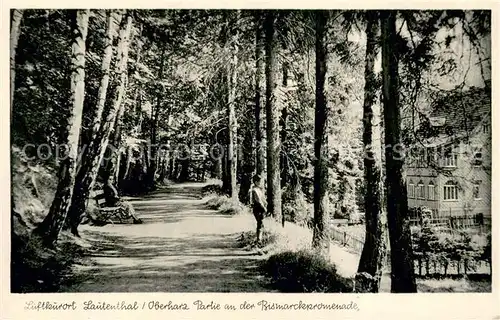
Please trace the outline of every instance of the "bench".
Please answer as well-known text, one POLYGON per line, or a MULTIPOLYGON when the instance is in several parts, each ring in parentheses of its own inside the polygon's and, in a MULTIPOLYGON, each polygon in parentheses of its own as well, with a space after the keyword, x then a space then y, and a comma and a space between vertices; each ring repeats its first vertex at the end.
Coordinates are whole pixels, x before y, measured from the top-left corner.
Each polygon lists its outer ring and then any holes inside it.
POLYGON ((112 223, 116 222, 123 223, 124 220, 128 220, 130 219, 122 207, 107 207, 105 198, 104 191, 100 189, 92 190, 90 194, 90 199, 94 199, 97 209, 98 207, 99 215, 98 220, 103 220, 112 223), (112 221, 116 219, 118 221, 112 221))

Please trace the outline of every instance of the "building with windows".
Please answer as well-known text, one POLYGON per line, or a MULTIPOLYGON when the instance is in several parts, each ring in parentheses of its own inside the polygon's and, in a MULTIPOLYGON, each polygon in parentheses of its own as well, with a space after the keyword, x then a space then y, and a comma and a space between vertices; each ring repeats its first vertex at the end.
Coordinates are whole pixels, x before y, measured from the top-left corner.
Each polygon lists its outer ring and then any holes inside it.
POLYGON ((425 206, 432 210, 434 218, 449 217, 491 217, 491 94, 483 88, 472 88, 464 92, 451 92, 437 102, 427 121, 423 122, 416 134, 416 141, 408 151, 405 163, 408 203, 410 208, 425 206))

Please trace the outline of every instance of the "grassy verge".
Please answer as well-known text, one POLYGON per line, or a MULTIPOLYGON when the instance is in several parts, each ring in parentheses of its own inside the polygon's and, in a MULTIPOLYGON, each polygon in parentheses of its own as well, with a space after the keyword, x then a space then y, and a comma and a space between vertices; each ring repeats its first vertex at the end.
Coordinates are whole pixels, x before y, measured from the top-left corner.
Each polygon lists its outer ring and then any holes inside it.
POLYGON ((286 251, 275 254, 269 257, 263 264, 261 269, 270 279, 273 287, 283 292, 353 292, 352 279, 344 278, 338 274, 335 265, 330 262, 326 259, 308 250, 300 250, 298 251, 286 251))
POLYGON ((460 292, 492 292, 492 282, 490 276, 482 275, 470 275, 468 276, 462 276, 461 278, 453 279, 417 279, 417 287, 419 293, 431 293, 460 292))
POLYGON ((221 214, 230 215, 236 215, 241 214, 250 213, 249 208, 243 204, 237 199, 231 199, 229 196, 225 195, 220 184, 209 184, 202 188, 202 195, 206 202, 207 207, 214 210, 218 210, 221 214))

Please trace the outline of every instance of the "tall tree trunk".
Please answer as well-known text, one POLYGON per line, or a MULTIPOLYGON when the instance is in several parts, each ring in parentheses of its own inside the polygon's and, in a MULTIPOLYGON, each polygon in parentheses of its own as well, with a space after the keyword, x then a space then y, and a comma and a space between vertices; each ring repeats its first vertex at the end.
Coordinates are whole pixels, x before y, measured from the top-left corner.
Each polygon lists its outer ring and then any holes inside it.
POLYGON ((358 273, 367 272, 377 280, 371 288, 374 292, 378 292, 383 264, 385 257, 384 234, 383 203, 383 182, 381 178, 381 163, 380 150, 373 147, 373 130, 374 108, 378 90, 375 71, 375 62, 378 51, 378 41, 379 21, 377 12, 369 12, 367 18, 366 32, 367 38, 365 61, 365 79, 363 113, 363 142, 365 150, 364 157, 364 176, 366 187, 364 201, 366 236, 358 268, 358 273))
POLYGON ((382 58, 383 94, 385 138, 386 180, 387 208, 387 214, 389 233, 391 257, 391 292, 402 292, 407 293, 416 292, 416 286, 413 267, 410 229, 408 219, 408 207, 406 186, 403 175, 403 169, 404 159, 397 149, 402 145, 401 136, 401 120, 399 98, 398 53, 394 44, 397 43, 396 22, 397 11, 381 11, 382 29, 382 58))
MULTIPOLYGON (((285 187, 288 183, 288 160, 287 155, 285 151, 285 145, 287 138, 287 128, 288 109, 286 103, 286 91, 288 84, 288 63, 285 61, 282 66, 283 71, 282 86, 283 90, 282 99, 281 126, 281 130, 280 135, 281 143, 282 147, 280 160, 281 172, 281 186, 285 187)), ((284 228, 286 219, 285 215, 283 213, 282 218, 282 225, 284 228)))
POLYGON ((324 11, 315 11, 316 31, 316 101, 315 124, 315 141, 314 145, 315 153, 314 180, 314 213, 313 246, 321 255, 327 256, 329 251, 329 233, 328 224, 329 220, 328 205, 328 182, 329 178, 328 169, 329 158, 328 147, 328 111, 325 86, 325 79, 327 71, 326 29, 328 17, 328 12, 324 11))
POLYGON ((277 79, 278 71, 278 65, 277 42, 275 38, 275 33, 276 13, 271 10, 266 13, 264 26, 265 32, 265 41, 266 63, 265 73, 266 75, 266 109, 267 131, 267 189, 268 211, 277 221, 281 221, 281 194, 280 171, 280 147, 279 124, 279 105, 277 100, 278 92, 278 83, 277 79))
POLYGON ((246 120, 245 126, 243 131, 244 139, 243 143, 241 147, 242 151, 241 162, 241 178, 239 196, 240 201, 245 204, 250 204, 250 192, 252 181, 252 177, 254 172, 255 162, 255 147, 253 129, 254 125, 251 117, 244 120, 246 120))
POLYGON ((92 116, 92 125, 90 135, 90 142, 96 139, 101 127, 102 117, 108 92, 110 76, 110 70, 113 53, 113 43, 115 34, 117 33, 118 25, 121 21, 122 18, 121 13, 109 10, 107 13, 107 28, 106 37, 104 45, 104 54, 101 65, 101 70, 102 76, 98 93, 98 100, 97 105, 92 116))
POLYGON ((258 175, 265 179, 266 167, 266 147, 265 135, 266 137, 265 128, 265 109, 264 78, 265 74, 264 51, 264 39, 262 23, 261 12, 256 12, 256 52, 255 56, 256 62, 256 84, 255 107, 255 124, 256 156, 256 175, 258 175))
POLYGON ((222 189, 225 193, 229 195, 230 193, 230 178, 228 162, 228 152, 227 143, 228 145, 227 131, 223 136, 224 141, 223 146, 224 144, 224 149, 221 160, 222 168, 222 189))
POLYGON ((230 189, 229 196, 234 200, 236 200, 238 196, 237 185, 237 166, 238 162, 236 149, 237 145, 237 130, 238 126, 235 112, 236 106, 237 79, 238 57, 238 35, 237 24, 239 17, 239 11, 236 12, 235 23, 236 27, 234 33, 232 44, 233 50, 233 55, 231 61, 231 65, 228 71, 228 126, 229 137, 228 150, 228 158, 230 189))
POLYGON ((117 115, 122 104, 125 93, 125 89, 127 76, 127 68, 129 41, 132 25, 132 18, 128 13, 123 26, 120 31, 120 40, 118 46, 117 78, 117 86, 113 98, 113 103, 107 116, 95 140, 92 140, 83 157, 82 165, 78 173, 75 184, 68 222, 72 233, 78 236, 77 229, 83 214, 85 213, 87 205, 87 200, 96 178, 109 141, 109 137, 115 123, 117 115))
POLYGON ((123 98, 122 106, 119 109, 117 116, 115 120, 114 129, 111 136, 110 140, 111 142, 110 147, 110 156, 108 164, 106 170, 105 180, 114 186, 118 189, 117 183, 118 181, 119 161, 121 157, 122 130, 123 117, 126 107, 124 100, 123 98))
POLYGON ((76 162, 78 155, 78 148, 82 119, 85 91, 85 60, 86 46, 85 44, 87 35, 90 10, 76 10, 73 23, 74 37, 72 47, 72 59, 71 63, 72 67, 71 81, 72 103, 72 108, 70 116, 68 120, 67 153, 66 158, 61 162, 59 170, 59 181, 56 193, 48 214, 40 225, 35 229, 35 233, 41 236, 45 245, 52 246, 57 240, 60 231, 66 219, 71 202, 75 180, 76 170, 76 162))
MULTIPOLYGON (((158 88, 157 99, 156 107, 152 109, 152 124, 150 140, 151 143, 149 151, 150 153, 150 162, 148 166, 147 175, 147 185, 149 189, 154 189, 155 181, 155 177, 158 165, 157 164, 157 155, 158 151, 157 140, 157 132, 161 107, 161 104, 163 96, 163 85, 160 84, 158 88)), ((162 81, 164 72, 165 62, 166 44, 164 44, 162 50, 160 63, 160 67, 158 75, 158 81, 162 81)))
POLYGON ((170 157, 169 171, 168 176, 170 180, 173 180, 175 171, 176 161, 176 156, 173 152, 170 157))
POLYGON ((14 94, 15 89, 16 59, 16 52, 21 31, 21 27, 20 29, 24 10, 15 9, 12 12, 10 36, 10 104, 12 109, 13 104, 14 94))

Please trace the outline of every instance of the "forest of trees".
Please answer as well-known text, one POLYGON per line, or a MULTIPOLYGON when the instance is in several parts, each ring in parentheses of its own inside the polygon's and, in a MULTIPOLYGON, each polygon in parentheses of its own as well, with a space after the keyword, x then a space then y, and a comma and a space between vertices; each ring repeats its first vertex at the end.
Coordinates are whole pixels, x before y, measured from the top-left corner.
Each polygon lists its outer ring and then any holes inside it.
POLYGON ((491 62, 484 41, 490 31, 490 13, 486 11, 465 11, 221 10, 12 10, 10 63, 12 145, 19 148, 36 163, 57 172, 57 187, 47 215, 33 232, 48 247, 54 247, 62 230, 66 229, 76 236, 92 190, 98 184, 112 183, 122 195, 135 195, 148 192, 168 181, 181 182, 220 179, 225 193, 235 201, 250 204, 249 192, 254 174, 264 177, 269 214, 281 223, 294 222, 310 226, 313 230, 312 244, 321 256, 328 254, 330 218, 350 218, 363 211, 367 234, 358 270, 380 279, 383 260, 390 253, 391 287, 392 292, 417 292, 413 267, 403 158, 394 154, 414 140, 415 118, 425 118, 421 102, 446 89, 439 86, 446 81, 458 89, 467 86, 469 66, 474 63, 484 84, 488 83, 491 62), (471 52, 461 56, 453 53, 457 47, 471 52))

